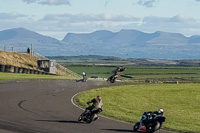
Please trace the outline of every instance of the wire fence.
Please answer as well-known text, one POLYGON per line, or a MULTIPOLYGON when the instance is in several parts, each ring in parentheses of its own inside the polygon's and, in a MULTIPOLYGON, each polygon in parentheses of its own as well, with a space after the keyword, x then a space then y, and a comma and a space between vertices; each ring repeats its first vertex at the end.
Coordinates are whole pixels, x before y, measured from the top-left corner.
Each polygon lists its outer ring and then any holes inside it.
POLYGON ((29 48, 21 48, 17 47, 5 46, 1 46, 0 44, 0 51, 3 51, 14 52, 27 53, 27 49, 29 48))

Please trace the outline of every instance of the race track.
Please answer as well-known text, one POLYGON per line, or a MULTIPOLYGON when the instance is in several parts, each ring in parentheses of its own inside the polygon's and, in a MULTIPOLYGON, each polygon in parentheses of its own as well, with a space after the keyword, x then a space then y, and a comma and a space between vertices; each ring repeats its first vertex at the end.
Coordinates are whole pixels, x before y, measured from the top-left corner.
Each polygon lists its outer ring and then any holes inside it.
MULTIPOLYGON (((89 124, 82 122, 77 122, 77 117, 84 111, 74 106, 70 99, 77 93, 85 90, 107 86, 112 85, 104 81, 89 81, 84 83, 80 82, 76 82, 73 80, 45 80, 43 81, 36 81, 18 82, 4 83, 0 83, 0 133, 17 133, 15 132, 24 133, 124 133, 133 132, 132 129, 133 125, 121 122, 116 121, 102 117, 98 120, 89 124)), ((167 131, 159 131, 159 133, 170 133, 167 131)))

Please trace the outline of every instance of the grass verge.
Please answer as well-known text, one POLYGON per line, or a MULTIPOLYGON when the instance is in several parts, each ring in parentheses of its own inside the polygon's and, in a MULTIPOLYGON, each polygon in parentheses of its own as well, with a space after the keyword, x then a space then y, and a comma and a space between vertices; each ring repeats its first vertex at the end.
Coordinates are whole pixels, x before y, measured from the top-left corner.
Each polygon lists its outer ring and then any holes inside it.
POLYGON ((185 132, 196 132, 196 133, 200 132, 200 84, 150 84, 146 85, 134 85, 118 86, 106 88, 96 89, 84 92, 75 97, 75 103, 85 108, 88 105, 85 103, 98 95, 101 95, 103 100, 104 106, 104 110, 102 113, 103 115, 117 119, 133 123, 139 121, 139 117, 146 111, 153 111, 159 108, 163 108, 165 112, 166 120, 164 124, 163 123, 163 128, 173 130, 185 132))
POLYGON ((10 73, 4 73, 0 72, 0 80, 1 82, 13 80, 22 80, 37 79, 71 79, 75 78, 69 75, 67 76, 63 76, 47 75, 31 74, 26 74, 10 73))

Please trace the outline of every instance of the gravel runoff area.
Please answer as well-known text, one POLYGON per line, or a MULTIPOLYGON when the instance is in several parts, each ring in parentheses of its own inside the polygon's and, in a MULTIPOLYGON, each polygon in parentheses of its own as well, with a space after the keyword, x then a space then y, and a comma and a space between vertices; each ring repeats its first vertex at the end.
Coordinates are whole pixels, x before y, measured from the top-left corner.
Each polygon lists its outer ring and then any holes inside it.
MULTIPOLYGON (((102 117, 98 120, 89 124, 82 122, 78 122, 77 120, 79 116, 83 111, 75 106, 71 101, 72 97, 79 92, 86 90, 114 85, 120 85, 121 83, 112 84, 105 81, 97 81, 77 82, 74 80, 40 80, 36 81, 16 82, 0 83, 0 133, 58 133, 125 133, 132 132, 133 125, 126 123, 113 120, 102 117)), ((161 130, 159 133, 168 133, 170 132, 161 130)))

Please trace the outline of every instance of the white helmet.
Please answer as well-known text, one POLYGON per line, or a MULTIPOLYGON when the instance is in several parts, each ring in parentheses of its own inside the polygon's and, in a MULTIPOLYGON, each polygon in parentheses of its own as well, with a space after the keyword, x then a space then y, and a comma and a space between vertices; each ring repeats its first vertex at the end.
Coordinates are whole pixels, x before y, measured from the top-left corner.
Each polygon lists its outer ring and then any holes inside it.
POLYGON ((97 98, 100 102, 101 99, 101 96, 97 96, 97 98))
POLYGON ((85 75, 85 72, 81 73, 84 75, 85 75))
POLYGON ((157 111, 159 112, 157 113, 164 113, 164 110, 161 108, 160 107, 157 111))

